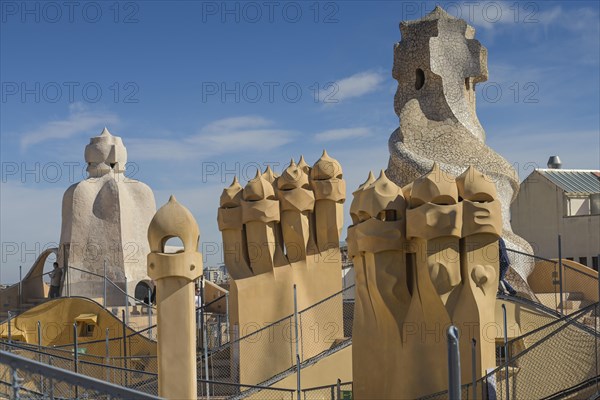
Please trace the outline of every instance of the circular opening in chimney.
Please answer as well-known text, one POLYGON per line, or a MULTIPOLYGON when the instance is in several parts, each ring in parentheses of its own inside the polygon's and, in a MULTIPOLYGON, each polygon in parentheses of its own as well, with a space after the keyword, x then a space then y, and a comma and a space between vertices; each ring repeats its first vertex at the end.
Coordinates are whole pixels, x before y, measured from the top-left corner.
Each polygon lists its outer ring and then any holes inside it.
POLYGON ((420 90, 423 86, 425 82, 425 75, 423 70, 419 68, 417 69, 416 70, 416 71, 415 90, 420 90))

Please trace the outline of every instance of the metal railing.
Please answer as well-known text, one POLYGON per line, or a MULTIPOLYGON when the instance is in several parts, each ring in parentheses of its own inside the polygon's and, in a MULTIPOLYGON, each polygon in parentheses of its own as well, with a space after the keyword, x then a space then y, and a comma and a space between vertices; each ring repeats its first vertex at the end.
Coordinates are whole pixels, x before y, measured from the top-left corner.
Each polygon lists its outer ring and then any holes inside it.
POLYGON ((527 282, 510 281, 517 291, 517 296, 534 300, 552 308, 562 315, 569 314, 598 300, 598 278, 586 271, 574 268, 561 260, 554 260, 521 252, 513 249, 507 249, 508 253, 514 255, 516 265, 511 265, 511 268, 522 267, 521 263, 532 264, 545 263, 539 268, 534 271, 537 286, 544 288, 544 293, 533 293, 527 282))
MULTIPOLYGON (((231 396, 237 394, 226 391, 232 388, 219 385, 213 386, 212 381, 236 383, 258 382, 259 387, 267 387, 289 375, 295 373, 300 377, 298 371, 326 356, 351 345, 353 309, 343 302, 345 292, 354 289, 353 285, 306 308, 263 327, 255 330, 223 345, 210 350, 205 358, 204 354, 198 354, 198 372, 200 377, 208 380, 206 386, 198 389, 205 393, 220 396, 231 396), (268 361, 268 354, 279 353, 277 366, 268 361), (252 368, 252 365, 260 366, 269 365, 268 371, 252 368)), ((248 388, 241 396, 254 395, 260 389, 248 388)), ((297 384, 296 397, 301 386, 297 384)))
POLYGON ((12 399, 62 399, 69 398, 78 399, 82 398, 105 399, 137 399, 141 400, 160 399, 156 396, 107 382, 103 380, 80 374, 52 365, 52 357, 45 363, 37 361, 8 352, 0 351, 0 393, 12 399))

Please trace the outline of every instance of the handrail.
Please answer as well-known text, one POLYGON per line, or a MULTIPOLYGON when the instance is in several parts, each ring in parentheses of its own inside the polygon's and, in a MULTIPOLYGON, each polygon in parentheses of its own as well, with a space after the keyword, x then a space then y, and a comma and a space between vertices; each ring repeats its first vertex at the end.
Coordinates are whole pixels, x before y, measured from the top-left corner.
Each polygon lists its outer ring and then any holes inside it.
MULTIPOLYGON (((565 398, 579 391, 587 388, 591 386, 597 385, 600 375, 597 375, 590 378, 568 388, 560 391, 549 396, 543 398, 540 400, 556 400, 565 398)), ((595 394, 589 399, 593 398, 596 399, 600 396, 600 392, 595 394)))
MULTIPOLYGON (((557 311, 540 303, 527 299, 520 297, 511 296, 503 295, 498 295, 497 298, 503 300, 511 300, 520 303, 526 304, 535 307, 540 310, 545 312, 552 316, 558 317, 559 319, 565 317, 572 316, 582 309, 578 310, 575 312, 570 314, 564 315, 557 311)), ((596 334, 593 329, 586 325, 581 323, 582 322, 575 321, 575 324, 580 328, 587 331, 592 334, 596 334)), ((585 307, 586 308, 591 308, 598 302, 592 304, 585 307)), ((547 325, 551 324, 557 320, 547 323, 547 325)))
POLYGON ((42 277, 42 276, 51 274, 54 271, 50 271, 40 274, 31 276, 27 276, 22 279, 22 281, 19 281, 12 284, 8 286, 4 289, 2 290, 7 290, 11 288, 12 287, 19 285, 20 282, 25 282, 35 278, 42 277))
POLYGON ((97 391, 103 392, 129 399, 141 399, 139 400, 154 399, 158 400, 161 398, 156 396, 113 384, 85 375, 77 374, 73 372, 45 364, 10 353, 11 352, 0 351, 1 359, 1 363, 10 366, 15 369, 24 369, 34 374, 38 374, 75 385, 80 386, 97 391))
MULTIPOLYGON (((199 306, 196 308, 196 312, 197 312, 227 297, 226 295, 222 295, 217 298, 210 301, 210 302, 203 305, 199 306)), ((157 327, 157 324, 153 324, 155 325, 150 326, 139 331, 137 331, 126 336, 129 337, 143 333, 149 330, 157 327)), ((142 303, 145 304, 147 303, 142 303)))
MULTIPOLYGON (((132 296, 119 287, 118 285, 109 278, 99 274, 90 271, 86 271, 78 268, 70 266, 67 268, 72 269, 81 272, 85 273, 101 278, 105 279, 108 283, 112 284, 116 289, 126 296, 131 299, 136 303, 142 304, 148 307, 148 303, 145 302, 132 296)), ((155 310, 157 308, 156 307, 152 305, 149 306, 155 310)))
POLYGON ((255 389, 260 389, 277 391, 294 393, 296 391, 293 389, 281 388, 265 386, 257 385, 245 384, 230 382, 211 380, 204 379, 200 378, 197 378, 197 382, 202 383, 207 383, 217 385, 226 385, 231 386, 248 388, 255 389))
POLYGON ((576 272, 587 276, 588 277, 593 279, 598 280, 598 277, 595 276, 588 273, 584 271, 581 271, 567 264, 563 263, 563 267, 570 269, 576 272))
MULTIPOLYGON (((564 329, 569 326, 576 325, 581 329, 580 323, 573 318, 574 314, 568 315, 558 320, 553 321, 545 326, 547 326, 562 320, 563 321, 568 319, 569 321, 544 337, 537 341, 529 347, 510 359, 511 363, 519 359, 534 348, 542 344, 564 329)), ((498 366, 476 381, 477 386, 479 386, 490 378, 506 368, 506 363, 498 366)), ((423 400, 432 399, 447 393, 449 391, 445 390, 421 397, 416 400, 423 400)), ((461 385, 461 389, 467 389, 471 387, 473 383, 469 382, 461 385)), ((506 299, 512 299, 525 300, 512 296, 498 296, 499 298, 506 299)), ((530 332, 517 338, 512 339, 509 343, 511 343, 531 333, 530 332)), ((592 306, 598 306, 598 302, 585 308, 592 308, 592 306)), ((547 308, 544 306, 534 302, 530 302, 542 306, 542 308, 547 308)), ((583 311, 581 314, 585 314, 583 311)), ((592 329, 591 333, 594 333, 592 329)))
POLYGON ((509 340, 508 344, 510 345, 519 340, 521 340, 534 334, 545 329, 562 322, 568 321, 567 324, 573 323, 577 323, 579 321, 575 321, 575 319, 597 307, 599 303, 595 303, 588 306, 578 310, 571 314, 566 315, 560 318, 550 322, 544 325, 522 335, 509 340))
MULTIPOLYGON (((212 349, 211 350, 208 355, 209 357, 213 354, 221 351, 229 347, 234 343, 241 342, 249 337, 265 330, 271 328, 280 323, 294 316, 294 314, 290 314, 271 323, 259 329, 241 337, 233 341, 228 342, 212 349)), ((315 306, 320 304, 327 300, 344 293, 346 291, 351 289, 356 285, 352 285, 347 287, 338 292, 335 293, 300 311, 299 310, 299 315, 311 309, 315 306)), ((203 359, 205 355, 201 354, 196 359, 203 359)))
POLYGON ((509 252, 510 252, 518 254, 523 255, 537 259, 550 262, 557 263, 558 263, 558 261, 531 254, 508 248, 505 249, 509 252))
MULTIPOLYGON (((301 391, 305 391, 318 390, 328 388, 335 387, 339 384, 335 383, 333 384, 326 385, 314 387, 309 388, 301 389, 301 391)), ((351 381, 347 382, 343 382, 339 383, 340 386, 354 383, 351 381)))

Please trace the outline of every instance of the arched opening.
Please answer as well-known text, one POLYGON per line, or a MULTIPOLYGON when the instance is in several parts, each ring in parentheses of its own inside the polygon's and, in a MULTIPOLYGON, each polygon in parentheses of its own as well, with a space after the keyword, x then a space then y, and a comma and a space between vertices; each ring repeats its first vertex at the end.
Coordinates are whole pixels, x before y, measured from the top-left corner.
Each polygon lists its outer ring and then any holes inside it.
POLYGON ((148 298, 152 298, 152 294, 154 290, 153 284, 149 281, 141 281, 137 283, 134 292, 134 296, 136 299, 148 304, 148 298))
POLYGON ((181 252, 184 250, 184 245, 180 237, 171 237, 164 241, 163 249, 163 253, 168 254, 173 254, 181 252))
POLYGON ((423 86, 425 82, 425 75, 423 70, 419 68, 416 69, 415 88, 416 90, 420 90, 423 86))

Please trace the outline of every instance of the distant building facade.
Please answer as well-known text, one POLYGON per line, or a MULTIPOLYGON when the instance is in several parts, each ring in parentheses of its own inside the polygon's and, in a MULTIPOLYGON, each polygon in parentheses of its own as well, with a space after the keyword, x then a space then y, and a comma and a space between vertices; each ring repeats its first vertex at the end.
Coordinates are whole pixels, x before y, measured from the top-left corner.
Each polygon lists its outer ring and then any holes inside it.
POLYGON ((229 280, 229 276, 227 271, 225 265, 221 265, 217 266, 209 267, 204 270, 204 274, 205 278, 214 283, 219 284, 225 283, 229 280))
POLYGON ((514 232, 530 242, 536 255, 548 258, 558 258, 558 235, 561 234, 562 248, 562 256, 598 270, 600 247, 600 170, 574 170, 560 169, 560 164, 556 166, 549 163, 553 168, 535 170, 521 183, 519 193, 511 207, 511 221, 514 232))

